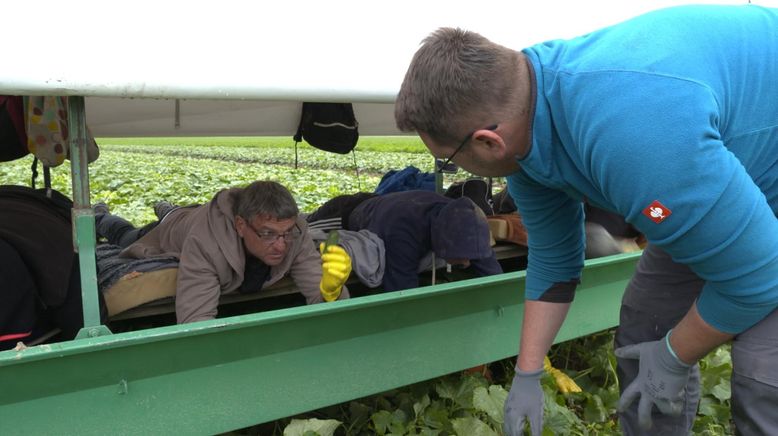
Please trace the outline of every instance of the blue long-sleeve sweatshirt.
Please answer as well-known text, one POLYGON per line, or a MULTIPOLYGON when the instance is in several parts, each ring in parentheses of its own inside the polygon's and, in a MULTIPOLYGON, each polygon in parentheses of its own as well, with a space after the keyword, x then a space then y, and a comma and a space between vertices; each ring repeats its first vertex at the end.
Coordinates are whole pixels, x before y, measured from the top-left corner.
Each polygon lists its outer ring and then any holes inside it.
POLYGON ((509 177, 509 188, 530 235, 526 288, 527 299, 539 299, 557 284, 574 281, 581 276, 584 244, 582 200, 620 214, 678 262, 689 265, 706 283, 697 304, 702 319, 721 331, 737 334, 754 324, 778 307, 778 126, 778 9, 748 6, 684 6, 655 11, 575 39, 551 41, 522 50, 531 65, 535 103, 529 152, 519 160, 521 171, 509 177))

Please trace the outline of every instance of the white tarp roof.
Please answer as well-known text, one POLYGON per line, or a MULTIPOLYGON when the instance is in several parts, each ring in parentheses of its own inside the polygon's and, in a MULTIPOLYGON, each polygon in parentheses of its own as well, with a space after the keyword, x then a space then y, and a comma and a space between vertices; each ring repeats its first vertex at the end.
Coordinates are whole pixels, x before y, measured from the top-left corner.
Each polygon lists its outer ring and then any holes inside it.
MULTIPOLYGON (((337 0, 327 1, 189 1, 142 0, 130 2, 81 1, 9 2, 3 5, 6 41, 0 77, 0 93, 22 95, 86 95, 87 121, 96 136, 277 135, 291 134, 297 126, 300 101, 354 101, 362 134, 395 134, 391 106, 408 64, 421 39, 440 26, 471 29, 516 50, 549 39, 573 37, 652 9, 689 2, 675 0, 493 1, 396 0, 392 1, 337 0), (180 99, 180 127, 174 127, 175 99, 180 99)), ((778 0, 762 0, 753 2, 778 7, 778 0)), ((746 1, 712 1, 716 3, 742 4, 746 1)))

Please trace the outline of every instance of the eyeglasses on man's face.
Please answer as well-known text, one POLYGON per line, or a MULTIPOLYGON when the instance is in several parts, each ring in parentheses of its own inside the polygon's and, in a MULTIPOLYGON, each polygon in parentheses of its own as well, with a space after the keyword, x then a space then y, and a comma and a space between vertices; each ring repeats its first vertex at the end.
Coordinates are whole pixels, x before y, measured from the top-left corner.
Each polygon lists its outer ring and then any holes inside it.
MULTIPOLYGON (((477 131, 476 130, 469 133, 456 148, 452 154, 438 167, 437 172, 442 172, 448 165, 452 160, 470 140, 477 131)), ((479 130, 489 130, 493 131, 497 129, 498 125, 499 124, 495 124, 479 130)))
POLYGON ((246 219, 247 226, 248 225, 261 241, 267 245, 271 245, 281 239, 288 243, 299 238, 302 233, 297 224, 288 231, 281 233, 269 230, 258 230, 246 219))

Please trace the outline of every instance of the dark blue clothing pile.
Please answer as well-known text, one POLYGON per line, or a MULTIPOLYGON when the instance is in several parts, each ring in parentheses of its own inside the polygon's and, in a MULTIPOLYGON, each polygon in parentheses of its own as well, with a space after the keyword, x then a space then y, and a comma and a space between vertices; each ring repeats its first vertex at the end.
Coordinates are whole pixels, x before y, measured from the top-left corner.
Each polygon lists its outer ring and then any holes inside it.
POLYGON ((366 229, 378 235, 384 242, 386 250, 386 268, 383 281, 384 291, 391 291, 419 287, 418 269, 420 261, 431 249, 440 259, 468 259, 477 274, 481 276, 503 273, 490 244, 490 236, 487 221, 483 215, 475 211, 476 207, 468 198, 451 199, 437 193, 425 191, 403 191, 369 198, 357 206, 350 215, 347 229, 356 231, 366 229))
POLYGON ((417 168, 413 166, 409 166, 401 170, 391 170, 385 173, 374 192, 379 195, 410 190, 416 190, 435 191, 435 173, 423 173, 417 168))

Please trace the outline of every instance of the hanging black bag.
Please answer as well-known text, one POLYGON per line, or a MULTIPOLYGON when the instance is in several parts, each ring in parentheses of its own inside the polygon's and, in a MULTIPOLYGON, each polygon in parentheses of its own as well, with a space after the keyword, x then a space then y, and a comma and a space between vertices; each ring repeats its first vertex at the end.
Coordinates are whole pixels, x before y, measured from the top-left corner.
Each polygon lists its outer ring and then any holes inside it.
POLYGON ((295 149, 303 139, 312 146, 318 149, 339 154, 346 154, 352 151, 356 145, 359 137, 358 126, 351 103, 316 103, 304 102, 302 106, 301 119, 296 133, 293 138, 295 142, 295 149))
POLYGON ((18 96, 14 96, 0 95, 0 161, 4 162, 14 160, 26 156, 29 152, 27 145, 27 134, 24 127, 24 114, 22 97, 18 96))
MULTIPOLYGON (((25 119, 23 97, 19 96, 0 95, 0 162, 12 161, 23 157, 30 153, 28 146, 28 138, 25 126, 25 119)), ((31 168, 32 172, 31 183, 31 187, 35 190, 38 171, 38 158, 34 157, 31 168)), ((44 165, 44 181, 46 189, 51 187, 49 167, 44 165)))

